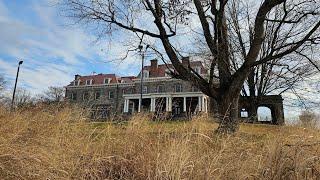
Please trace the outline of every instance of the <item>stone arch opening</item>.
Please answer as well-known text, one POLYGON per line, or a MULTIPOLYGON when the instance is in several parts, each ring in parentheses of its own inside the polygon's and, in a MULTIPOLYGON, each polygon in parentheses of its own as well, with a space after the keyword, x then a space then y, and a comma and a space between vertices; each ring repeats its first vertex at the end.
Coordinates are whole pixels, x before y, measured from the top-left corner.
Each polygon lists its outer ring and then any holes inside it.
POLYGON ((259 106, 257 110, 257 112, 258 122, 265 123, 270 123, 274 121, 274 119, 272 113, 272 109, 270 107, 264 106, 259 106))

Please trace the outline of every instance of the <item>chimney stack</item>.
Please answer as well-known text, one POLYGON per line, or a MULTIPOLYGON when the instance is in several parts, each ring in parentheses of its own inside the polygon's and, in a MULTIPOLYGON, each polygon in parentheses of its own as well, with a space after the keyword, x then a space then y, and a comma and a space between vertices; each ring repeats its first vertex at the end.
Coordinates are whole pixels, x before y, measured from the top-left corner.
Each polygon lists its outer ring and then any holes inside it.
POLYGON ((78 80, 81 76, 78 74, 75 75, 75 80, 78 80))
POLYGON ((158 64, 158 60, 156 59, 150 60, 151 63, 150 72, 149 72, 151 77, 156 77, 157 75, 158 64))

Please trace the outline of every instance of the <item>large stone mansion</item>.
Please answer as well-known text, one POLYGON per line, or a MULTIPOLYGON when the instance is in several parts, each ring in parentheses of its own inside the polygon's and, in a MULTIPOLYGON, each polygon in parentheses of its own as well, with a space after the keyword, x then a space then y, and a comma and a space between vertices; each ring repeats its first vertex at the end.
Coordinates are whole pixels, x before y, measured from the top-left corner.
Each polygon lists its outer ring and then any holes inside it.
MULTIPOLYGON (((74 79, 70 84, 66 86, 66 98, 71 102, 77 103, 90 108, 92 118, 102 119, 121 114, 132 114, 136 112, 151 112, 160 117, 173 118, 190 116, 195 114, 208 112, 209 98, 190 83, 182 80, 177 79, 170 77, 171 73, 174 69, 171 64, 158 64, 158 60, 153 59, 150 66, 144 66, 142 71, 136 76, 128 76, 120 77, 114 74, 97 74, 85 76, 75 75, 74 79)), ((282 96, 267 96, 262 98, 262 101, 256 105, 268 106, 271 110, 273 120, 269 123, 278 124, 284 124, 282 96)), ((201 61, 190 61, 189 58, 182 58, 182 64, 186 66, 190 65, 197 73, 204 77, 208 76, 208 71, 201 61)), ((249 106, 251 101, 242 96, 239 103, 239 116, 242 117, 243 112, 247 113, 246 117, 250 116, 249 106)))
MULTIPOLYGON (((173 117, 180 117, 186 115, 196 114, 198 112, 208 112, 208 97, 205 95, 189 83, 178 79, 171 78, 170 72, 175 70, 174 69, 171 64, 159 64, 156 59, 151 61, 151 66, 144 66, 142 74, 141 71, 137 77, 133 76, 118 77, 114 74, 100 74, 85 76, 75 75, 75 79, 66 87, 66 97, 72 102, 76 102, 92 108, 94 118, 104 118, 117 113, 124 113, 131 114, 135 112, 147 111, 154 112, 158 114, 168 113, 173 117), (143 76, 142 91, 142 103, 141 100, 141 75, 143 76)), ((189 61, 189 58, 185 58, 181 62, 186 65, 190 64, 193 69, 203 76, 208 74, 207 70, 200 61, 189 61)))

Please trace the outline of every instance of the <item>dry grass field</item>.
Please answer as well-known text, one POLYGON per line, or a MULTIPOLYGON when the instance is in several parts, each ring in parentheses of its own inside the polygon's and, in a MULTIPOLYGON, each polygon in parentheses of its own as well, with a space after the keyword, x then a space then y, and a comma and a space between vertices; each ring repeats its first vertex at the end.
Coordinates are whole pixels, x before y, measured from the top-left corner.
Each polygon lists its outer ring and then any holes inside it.
POLYGON ((212 132, 218 125, 204 117, 199 117, 191 121, 179 122, 150 122, 147 115, 134 116, 128 123, 119 124, 103 123, 88 123, 85 118, 85 113, 70 107, 58 108, 38 108, 12 113, 0 108, 0 179, 144 179, 294 179, 320 179, 320 135, 319 130, 293 126, 286 126, 280 127, 276 126, 243 124, 236 135, 219 137, 212 132))

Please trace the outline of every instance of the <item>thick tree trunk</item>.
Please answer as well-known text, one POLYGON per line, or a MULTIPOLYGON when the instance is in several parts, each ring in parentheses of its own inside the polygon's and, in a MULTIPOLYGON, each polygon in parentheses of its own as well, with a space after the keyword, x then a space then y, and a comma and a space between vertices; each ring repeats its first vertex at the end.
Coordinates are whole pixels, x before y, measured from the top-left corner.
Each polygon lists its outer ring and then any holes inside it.
POLYGON ((227 96, 223 98, 217 103, 218 105, 218 110, 219 126, 216 130, 215 132, 221 134, 231 134, 235 132, 239 129, 239 125, 238 116, 239 116, 238 111, 238 106, 239 96, 233 97, 229 97, 227 96))

